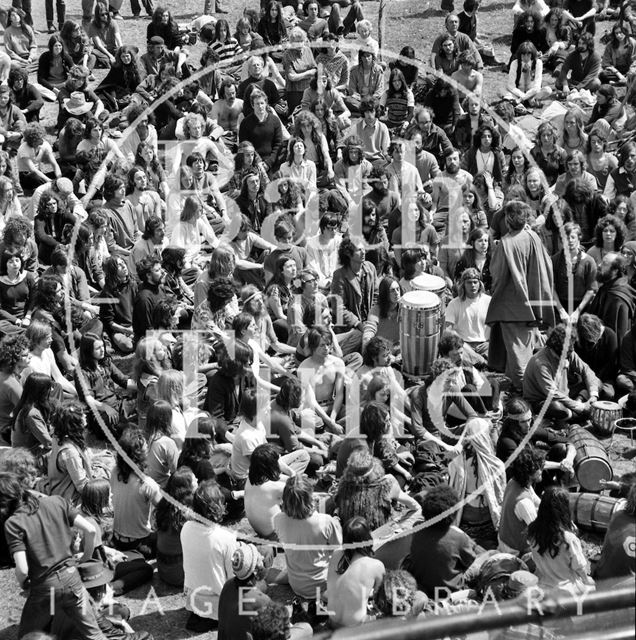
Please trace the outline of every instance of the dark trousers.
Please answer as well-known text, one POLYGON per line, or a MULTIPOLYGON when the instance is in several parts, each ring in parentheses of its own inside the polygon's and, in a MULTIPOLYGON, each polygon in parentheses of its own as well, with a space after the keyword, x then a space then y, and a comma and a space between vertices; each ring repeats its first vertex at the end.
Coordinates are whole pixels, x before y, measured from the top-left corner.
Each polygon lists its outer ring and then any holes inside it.
MULTIPOLYGON (((154 6, 152 0, 141 0, 144 8, 149 16, 152 16, 154 10, 154 6)), ((131 8, 133 15, 139 15, 141 12, 141 8, 139 0, 131 0, 131 8)))
MULTIPOLYGON (((65 20, 66 5, 65 0, 55 0, 56 7, 57 11, 58 23, 60 30, 65 20)), ((54 26, 54 8, 53 4, 54 0, 46 0, 45 5, 46 19, 48 27, 54 26)))
POLYGON ((32 0, 12 0, 12 7, 22 9, 25 13, 25 18, 24 20, 27 25, 33 26, 32 11, 32 0))
POLYGON ((28 633, 48 628, 55 612, 64 612, 73 622, 77 637, 83 640, 103 640, 104 636, 100 630, 92 607, 88 603, 88 595, 75 566, 65 568, 55 572, 39 584, 32 586, 23 609, 18 633, 18 637, 22 637, 28 633))

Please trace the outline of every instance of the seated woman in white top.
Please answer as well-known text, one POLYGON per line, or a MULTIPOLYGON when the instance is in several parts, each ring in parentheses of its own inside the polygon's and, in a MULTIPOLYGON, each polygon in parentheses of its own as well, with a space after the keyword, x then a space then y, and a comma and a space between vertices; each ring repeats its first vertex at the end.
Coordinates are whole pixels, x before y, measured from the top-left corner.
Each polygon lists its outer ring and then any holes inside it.
POLYGON ((201 204, 195 196, 187 196, 178 222, 174 227, 171 234, 171 245, 185 249, 185 268, 196 266, 197 259, 201 259, 201 252, 206 242, 210 250, 218 247, 219 241, 207 218, 202 213, 201 204))
POLYGON ((317 179, 316 166, 314 162, 305 158, 306 152, 306 147, 302 138, 297 137, 293 137, 289 140, 288 147, 287 158, 280 168, 280 172, 283 177, 288 177, 295 178, 304 183, 308 183, 310 189, 316 189, 317 179))
POLYGON ((23 384, 30 374, 34 372, 41 373, 50 376, 61 388, 65 399, 77 398, 77 393, 74 385, 63 376, 55 360, 55 357, 51 348, 52 340, 52 331, 50 326, 40 321, 34 320, 28 328, 26 332, 26 336, 30 342, 30 348, 31 358, 29 364, 21 373, 23 384))
POLYGON ((552 92, 551 87, 542 87, 543 62, 535 46, 531 42, 527 41, 521 44, 517 50, 515 57, 510 66, 506 88, 507 92, 505 98, 526 104, 527 106, 536 107, 540 106, 539 101, 546 99, 552 92))

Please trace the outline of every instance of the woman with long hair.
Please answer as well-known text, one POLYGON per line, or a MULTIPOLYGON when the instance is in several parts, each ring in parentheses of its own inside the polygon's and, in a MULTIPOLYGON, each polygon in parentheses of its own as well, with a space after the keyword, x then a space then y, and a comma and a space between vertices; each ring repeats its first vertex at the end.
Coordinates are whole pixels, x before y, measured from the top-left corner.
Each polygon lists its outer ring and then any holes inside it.
POLYGON ((148 188, 158 192, 164 200, 169 192, 166 173, 157 154, 156 149, 149 140, 139 142, 136 150, 134 160, 134 166, 142 168, 145 170, 148 181, 148 188))
POLYGON ((155 481, 145 474, 148 449, 147 442, 141 430, 133 427, 127 427, 118 442, 120 448, 116 456, 116 465, 112 472, 111 479, 112 501, 114 510, 112 542, 115 548, 121 551, 137 551, 147 559, 155 555, 156 536, 152 529, 154 509, 161 499, 161 490, 155 481), (127 455, 125 460, 123 454, 127 455))
POLYGON ((104 278, 104 285, 101 296, 117 300, 113 302, 100 304, 100 319, 103 325, 105 334, 109 337, 113 346, 120 352, 129 353, 133 351, 134 347, 132 339, 133 332, 132 323, 132 312, 133 304, 137 294, 137 283, 131 276, 126 261, 121 257, 109 257, 103 262, 104 278))
POLYGON ((134 379, 137 385, 137 415, 140 428, 145 428, 147 411, 151 404, 158 398, 157 391, 157 382, 163 370, 169 367, 170 363, 166 360, 167 352, 165 347, 161 341, 154 337, 144 337, 138 343, 135 351, 134 374, 134 379))
MULTIPOLYGON (((216 21, 214 28, 214 37, 212 41, 208 46, 214 50, 218 55, 221 63, 227 60, 231 60, 242 53, 241 48, 235 37, 232 37, 229 23, 226 19, 222 18, 216 21)), ((233 67, 225 67, 225 72, 229 74, 237 70, 233 67)))
POLYGON ((146 427, 146 434, 148 445, 148 452, 146 460, 147 473, 161 488, 165 488, 172 474, 176 471, 179 454, 179 449, 175 441, 171 436, 172 432, 172 407, 166 400, 157 400, 148 408, 146 427))
POLYGON ((508 92, 506 96, 515 102, 533 108, 541 108, 541 101, 551 95, 552 91, 550 86, 542 87, 543 62, 541 56, 532 42, 526 41, 519 46, 510 65, 506 87, 508 92))
POLYGON ((64 45, 61 34, 54 34, 49 38, 47 50, 40 57, 38 62, 37 83, 57 94, 68 78, 71 67, 75 64, 72 58, 64 49, 64 45))
POLYGON ((559 487, 549 487, 543 494, 538 508, 536 520, 529 525, 528 534, 533 560, 536 566, 535 573, 539 580, 539 587, 554 594, 566 594, 570 597, 576 594, 583 595, 594 589, 594 582, 589 574, 589 565, 582 548, 575 524, 572 519, 569 503, 569 494, 567 490, 559 487))
POLYGON ((317 184, 322 187, 326 187, 332 184, 335 176, 333 165, 333 161, 330 154, 329 144, 318 119, 314 114, 309 111, 301 111, 294 117, 294 135, 303 140, 305 147, 305 158, 313 162, 316 166, 317 180, 317 184))
POLYGON ((538 126, 536 137, 537 142, 531 151, 531 155, 535 160, 539 168, 544 173, 549 185, 553 186, 558 176, 566 171, 565 162, 566 152, 562 147, 557 144, 557 131, 553 124, 549 122, 544 122, 538 126))
POLYGON ((104 103, 105 107, 111 111, 120 111, 130 103, 133 94, 138 86, 145 78, 147 74, 145 69, 139 58, 137 48, 127 45, 122 45, 115 52, 115 59, 107 74, 95 90, 104 103))
POLYGON ((564 60, 571 47, 574 40, 573 28, 568 20, 563 17, 563 9, 559 7, 553 7, 546 15, 544 19, 544 29, 545 43, 549 49, 545 52, 545 68, 554 74, 558 75, 564 60))
POLYGON ((162 37, 166 48, 170 50, 178 53, 183 45, 183 38, 180 32, 179 27, 170 10, 163 6, 157 6, 153 12, 151 21, 147 27, 147 41, 156 36, 162 37))
POLYGON ((471 229, 479 228, 488 229, 488 220, 482 204, 481 198, 476 188, 469 183, 465 183, 462 187, 462 197, 463 209, 469 216, 471 223, 471 229))
POLYGON ((23 217, 21 205, 13 182, 8 176, 0 176, 0 231, 3 229, 9 219, 18 217, 19 218, 23 217))
POLYGON ((464 156, 462 167, 474 176, 479 173, 491 175, 496 186, 501 186, 505 170, 505 160, 500 147, 501 138, 497 129, 494 125, 486 124, 482 124, 478 129, 473 138, 473 145, 464 156))
POLYGON ((5 249, 0 256, 0 325, 7 333, 20 327, 25 327, 29 325, 31 320, 31 307, 35 292, 36 282, 33 272, 25 271, 22 257, 18 254, 9 253, 5 249))
POLYGON ((610 202, 607 212, 615 216, 625 224, 627 231, 626 241, 636 240, 636 211, 631 199, 623 195, 619 195, 610 202))
POLYGON ((204 243, 212 249, 217 247, 219 240, 207 219, 202 212, 201 206, 197 198, 193 196, 187 196, 181 212, 179 221, 174 227, 171 234, 171 245, 185 249, 185 268, 197 267, 197 261, 203 249, 204 243))
POLYGON ((586 126, 587 130, 591 130, 597 122, 601 123, 603 127, 610 126, 613 135, 620 134, 627 120, 627 113, 625 109, 623 100, 619 99, 615 87, 611 84, 606 84, 601 85, 596 91, 596 101, 586 126))
POLYGON ((562 133, 559 141, 567 153, 578 151, 584 151, 587 144, 588 137, 584 130, 583 118, 579 109, 568 109, 564 116, 562 133))
POLYGON ((82 491, 88 480, 92 478, 92 473, 88 449, 85 441, 86 417, 84 407, 77 401, 67 401, 63 405, 59 405, 50 417, 53 435, 51 452, 48 459, 48 490, 50 495, 58 495, 63 497, 76 506, 80 500, 82 491))
POLYGON ((374 558, 372 529, 364 516, 357 516, 343 522, 343 544, 352 546, 342 551, 335 551, 329 563, 327 586, 327 598, 330 609, 330 623, 333 628, 357 626, 371 619, 367 612, 368 600, 374 598, 382 583, 385 573, 385 568, 382 562, 374 558))
POLYGON ((172 415, 170 435, 180 450, 185 440, 189 419, 193 416, 190 408, 191 398, 185 387, 185 376, 183 371, 175 369, 167 369, 160 374, 156 386, 156 395, 158 400, 162 400, 170 404, 172 415))
POLYGON ((37 46, 34 29, 25 22, 25 13, 20 8, 12 7, 7 11, 6 18, 6 26, 4 34, 4 40, 5 48, 11 60, 12 67, 30 68, 36 60, 37 54, 37 46))
POLYGON ((594 230, 594 244, 587 252, 595 261, 599 269, 604 257, 610 253, 619 253, 621 248, 627 237, 627 231, 624 223, 614 215, 608 214, 599 219, 594 230))
POLYGON ((46 466, 46 456, 51 451, 52 443, 49 424, 51 413, 54 407, 51 397, 51 392, 53 388, 53 382, 50 377, 39 373, 33 373, 28 376, 24 384, 22 395, 14 410, 15 420, 11 435, 11 447, 26 447, 35 455, 41 466, 46 466))
POLYGON ((157 569, 160 580, 172 586, 182 587, 184 579, 183 562, 183 553, 180 537, 181 530, 186 521, 192 517, 191 507, 194 494, 198 485, 197 478, 188 466, 180 466, 169 478, 164 488, 166 493, 172 500, 162 497, 155 510, 155 518, 157 533, 156 547, 157 555, 157 569))
POLYGON ((123 44, 122 38, 118 27, 110 12, 106 3, 100 0, 95 5, 93 18, 88 27, 88 36, 92 40, 93 48, 93 54, 97 60, 97 66, 105 68, 109 68, 116 63, 115 55, 117 51, 123 44))
POLYGON ((76 118, 70 117, 59 131, 58 140, 59 165, 63 176, 72 179, 77 175, 80 168, 76 152, 77 147, 84 138, 84 124, 76 118))
POLYGON ((95 435, 101 434, 103 420, 107 429, 115 432, 120 418, 120 410, 123 393, 129 386, 129 379, 113 362, 106 354, 105 346, 102 336, 88 332, 81 337, 79 349, 79 367, 75 372, 75 387, 79 397, 92 410, 88 417, 88 426, 95 435))
MULTIPOLYGON (((90 72, 95 66, 96 62, 96 58, 92 51, 92 44, 86 32, 83 28, 81 24, 72 20, 66 20, 62 26, 59 34, 64 48, 64 53, 70 57, 74 65, 87 68, 90 72)), ((89 75, 90 80, 95 79, 89 75)))
POLYGON ((338 455, 338 464, 343 466, 343 472, 334 498, 334 502, 340 519, 345 522, 352 518, 361 516, 366 519, 370 528, 374 530, 386 524, 391 519, 393 502, 398 502, 408 510, 418 511, 419 507, 416 501, 403 491, 393 475, 386 473, 381 461, 370 452, 363 439, 346 439, 344 444, 349 444, 349 440, 353 441, 342 456, 338 455))
POLYGON ((460 528, 470 535, 476 542, 485 548, 497 548, 497 536, 501 515, 501 508, 506 482, 504 465, 495 455, 489 431, 491 423, 481 418, 470 418, 466 424, 462 437, 463 448, 462 453, 451 461, 449 465, 450 486, 456 491, 460 499, 469 498, 465 505, 457 511, 456 521, 460 528), (479 488, 485 489, 475 497, 474 491, 479 488))
POLYGON ((134 215, 139 229, 145 229, 147 221, 154 216, 163 220, 165 205, 157 191, 148 188, 148 178, 145 169, 141 167, 135 166, 127 172, 126 201, 126 205, 132 209, 131 215, 134 215))
POLYGON ((471 231, 468 237, 466 244, 468 245, 457 262, 453 276, 453 281, 457 282, 464 271, 469 268, 473 268, 477 270, 484 287, 486 293, 490 292, 492 285, 492 278, 490 272, 490 261, 491 257, 489 232, 482 228, 476 228, 471 231))
POLYGON ((235 201, 238 206, 241 213, 247 216, 256 233, 260 233, 263 222, 272 211, 272 205, 265 199, 265 188, 260 179, 260 172, 255 169, 251 169, 245 172, 240 192, 235 201))
POLYGON ((606 200, 611 201, 618 195, 623 195, 629 197, 636 189, 636 142, 628 141, 621 145, 618 155, 618 167, 611 172, 607 180, 603 193, 606 200))
POLYGON ((615 155, 607 151, 608 135, 600 125, 592 128, 587 138, 587 143, 584 152, 586 153, 587 169, 596 179, 598 184, 598 189, 602 193, 605 188, 609 176, 618 166, 618 160, 615 155))
POLYGON ((636 57, 636 40, 631 33, 630 35, 624 24, 617 22, 612 27, 610 39, 606 45, 602 58, 602 70, 598 77, 602 83, 609 83, 614 82, 625 83, 630 74, 633 70, 633 62, 636 57))
POLYGON ((406 128, 407 123, 411 120, 415 104, 413 92, 409 87, 400 68, 394 67, 390 72, 387 89, 383 94, 380 103, 385 109, 385 115, 381 118, 389 128, 396 128, 402 131, 406 128))
POLYGON ((58 393, 61 392, 66 399, 78 397, 74 386, 62 373, 59 368, 53 351, 51 348, 53 341, 53 331, 50 325, 38 319, 34 319, 27 329, 26 335, 30 342, 30 348, 31 358, 28 367, 22 372, 23 380, 32 372, 39 372, 48 375, 57 383, 58 393))
POLYGON ((287 42, 287 31, 283 17, 282 4, 277 0, 269 0, 266 5, 262 16, 258 25, 258 32, 263 39, 265 45, 272 46, 287 42))
POLYGON ((544 225, 550 211, 550 207, 556 202, 557 198, 550 190, 546 181, 546 177, 542 170, 536 167, 531 167, 526 173, 524 187, 525 194, 523 201, 531 207, 531 213, 528 223, 535 231, 544 225))
POLYGON ((523 150, 517 146, 511 152, 508 168, 503 187, 505 196, 507 195, 510 189, 515 186, 523 186, 525 183, 525 175, 530 166, 530 164, 523 150))
MULTIPOLYGON (((114 596, 120 596, 152 580, 153 568, 140 557, 132 553, 127 555, 109 546, 110 540, 109 528, 112 513, 110 481, 102 477, 88 480, 82 491, 81 500, 78 511, 96 528, 95 547, 92 559, 100 561, 110 568, 114 568, 113 577, 109 584, 114 596)), ((80 534, 75 548, 79 551, 83 551, 85 546, 85 538, 80 534)))
POLYGON ((523 43, 528 42, 532 43, 538 52, 543 53, 547 51, 548 47, 545 37, 545 33, 542 27, 542 16, 531 11, 525 10, 518 18, 512 32, 512 38, 510 47, 511 55, 511 63, 514 59, 518 49, 523 43))
POLYGON ((365 242, 366 260, 372 263, 376 269, 378 276, 382 276, 386 273, 391 271, 389 251, 389 242, 382 222, 379 218, 376 205, 370 200, 365 198, 362 202, 361 210, 362 218, 362 236, 365 242))
POLYGON ((288 256, 282 256, 277 259, 274 274, 265 291, 267 299, 267 307, 278 337, 281 342, 286 342, 287 340, 289 329, 287 321, 288 308, 292 298, 292 293, 293 283, 297 276, 297 266, 295 260, 288 256))
POLYGON ((234 172, 229 181, 227 186, 223 188, 228 198, 236 198, 241 192, 244 179, 252 170, 256 170, 259 176, 261 185, 265 188, 270 181, 266 171, 263 168, 261 159, 251 142, 244 140, 239 144, 237 152, 234 158, 234 172))

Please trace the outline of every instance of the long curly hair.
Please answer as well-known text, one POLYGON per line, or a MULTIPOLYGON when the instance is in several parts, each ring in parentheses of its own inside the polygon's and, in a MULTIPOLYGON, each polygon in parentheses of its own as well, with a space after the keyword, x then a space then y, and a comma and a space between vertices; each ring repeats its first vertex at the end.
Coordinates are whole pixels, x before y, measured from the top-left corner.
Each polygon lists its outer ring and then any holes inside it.
POLYGON ((569 505, 569 493, 561 487, 550 487, 543 493, 538 510, 536 520, 528 526, 528 538, 531 543, 536 545, 541 556, 549 553, 550 557, 554 558, 558 555, 561 544, 565 542, 564 531, 575 532, 569 505))
POLYGON ((131 461, 136 466, 130 466, 119 451, 116 456, 117 474, 118 478, 125 483, 127 483, 131 475, 139 472, 144 473, 146 466, 147 442, 142 430, 136 427, 128 427, 124 431, 118 442, 121 450, 131 461))
POLYGON ((156 507, 155 518, 158 531, 179 533, 185 523, 189 519, 189 509, 191 508, 196 486, 196 479, 191 469, 186 466, 180 466, 170 477, 165 488, 166 493, 180 505, 178 507, 164 497, 160 501, 156 507))
POLYGON ((51 424, 54 435, 60 445, 66 440, 70 441, 83 451, 86 449, 85 435, 86 419, 84 407, 79 401, 68 401, 62 405, 58 405, 51 416, 51 424))

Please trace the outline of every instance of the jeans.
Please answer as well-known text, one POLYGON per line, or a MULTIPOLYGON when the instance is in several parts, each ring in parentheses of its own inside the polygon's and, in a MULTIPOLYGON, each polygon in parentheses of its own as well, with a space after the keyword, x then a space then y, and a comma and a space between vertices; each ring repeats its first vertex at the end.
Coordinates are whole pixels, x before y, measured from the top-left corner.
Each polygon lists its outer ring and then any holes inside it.
POLYGON ((88 600, 88 595, 84 587, 76 567, 72 566, 56 571, 39 584, 32 586, 23 610, 19 628, 18 637, 22 637, 33 631, 40 631, 47 628, 53 617, 57 612, 62 611, 73 621, 78 637, 84 640, 105 640, 105 637, 99 628, 94 611, 88 600))
MULTIPOLYGON (((58 21, 58 25, 60 30, 65 20, 66 5, 65 0, 55 0, 57 12, 58 21)), ((46 0, 45 5, 46 19, 48 27, 54 26, 54 13, 53 0, 46 0)))
POLYGON ((25 13, 25 17, 24 22, 29 25, 33 27, 32 10, 32 0, 12 0, 12 7, 22 9, 25 13))
MULTIPOLYGON (((144 8, 149 16, 152 16, 154 9, 152 0, 141 0, 144 8)), ((140 15, 141 11, 141 7, 138 0, 131 0, 131 8, 133 15, 140 15)))

